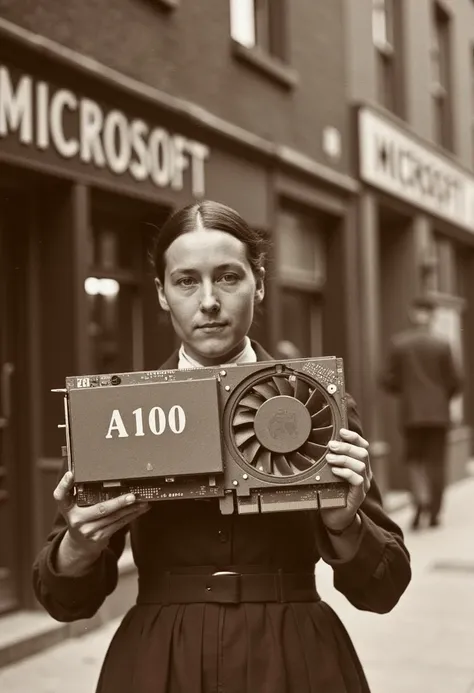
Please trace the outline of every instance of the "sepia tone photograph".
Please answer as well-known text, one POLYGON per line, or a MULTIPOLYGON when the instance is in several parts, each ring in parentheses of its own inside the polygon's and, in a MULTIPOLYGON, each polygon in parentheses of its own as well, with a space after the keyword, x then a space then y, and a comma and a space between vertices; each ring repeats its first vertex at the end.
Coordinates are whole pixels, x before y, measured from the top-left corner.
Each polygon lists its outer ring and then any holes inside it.
POLYGON ((474 372, 474 154, 474 0, 83 0, 0 0, 0 691, 8 693, 474 693, 474 372))

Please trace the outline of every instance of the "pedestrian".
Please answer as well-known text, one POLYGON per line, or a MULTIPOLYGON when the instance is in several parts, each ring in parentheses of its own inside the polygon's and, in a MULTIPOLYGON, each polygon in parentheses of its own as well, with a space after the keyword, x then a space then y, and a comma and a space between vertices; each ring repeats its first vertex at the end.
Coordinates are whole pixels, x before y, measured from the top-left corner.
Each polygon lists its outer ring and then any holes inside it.
POLYGON ((447 435, 450 424, 450 399, 461 390, 462 381, 459 365, 455 361, 448 340, 433 332, 433 319, 437 304, 428 297, 420 297, 413 301, 409 309, 410 328, 395 336, 392 340, 386 365, 380 382, 386 390, 399 397, 399 415, 405 446, 405 454, 414 509, 412 528, 416 530, 426 517, 431 527, 439 525, 445 482, 447 435))
MULTIPOLYGON (((320 558, 333 567, 335 586, 356 608, 385 614, 396 605, 411 579, 410 561, 400 528, 383 512, 381 497, 371 471, 368 450, 353 399, 348 399, 349 430, 341 430, 341 441, 332 445, 328 461, 337 477, 349 483, 347 507, 246 515, 221 515, 217 500, 158 501, 148 505, 122 497, 89 508, 75 506, 72 474, 65 473, 53 494, 59 507, 54 526, 34 565, 34 587, 38 599, 55 620, 68 621, 92 617, 117 584, 117 563, 129 530, 139 577, 138 601, 126 614, 111 643, 100 674, 97 693, 365 693, 370 689, 348 634, 333 610, 318 596, 313 571, 320 558)), ((168 312, 181 346, 162 367, 168 369, 265 361, 271 358, 260 345, 247 338, 255 307, 264 297, 264 248, 262 239, 233 209, 205 200, 176 212, 162 227, 153 254, 160 307, 168 312)))

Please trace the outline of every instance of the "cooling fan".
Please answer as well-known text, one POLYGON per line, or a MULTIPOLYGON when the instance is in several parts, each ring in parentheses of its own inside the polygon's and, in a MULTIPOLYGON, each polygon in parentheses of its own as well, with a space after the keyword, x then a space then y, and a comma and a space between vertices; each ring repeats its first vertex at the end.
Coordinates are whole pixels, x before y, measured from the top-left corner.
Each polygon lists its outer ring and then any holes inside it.
POLYGON ((301 375, 289 372, 270 375, 249 385, 236 402, 232 418, 232 439, 233 443, 249 467, 265 475, 286 480, 291 477, 313 471, 327 451, 327 445, 334 432, 333 418, 329 401, 322 389, 315 383, 309 384, 301 375))
POLYGON ((335 476, 326 460, 329 440, 339 437, 339 429, 347 424, 344 384, 341 359, 329 358, 281 362, 253 371, 236 386, 226 405, 223 420, 223 436, 230 454, 225 466, 226 486, 233 485, 238 513, 345 506, 347 485, 335 476))

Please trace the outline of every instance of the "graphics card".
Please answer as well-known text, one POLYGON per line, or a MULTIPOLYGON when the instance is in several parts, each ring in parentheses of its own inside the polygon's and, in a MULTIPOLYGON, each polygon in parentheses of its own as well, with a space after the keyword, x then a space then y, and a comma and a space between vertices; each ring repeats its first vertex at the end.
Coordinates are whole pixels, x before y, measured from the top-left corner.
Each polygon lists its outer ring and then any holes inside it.
POLYGON ((217 498, 222 513, 251 513, 345 506, 348 485, 334 476, 326 459, 328 440, 339 438, 339 428, 348 427, 342 358, 326 357, 183 370, 148 371, 66 378, 64 393, 66 441, 63 451, 75 478, 77 503, 83 507, 130 492, 142 499, 153 501, 166 500, 217 498))

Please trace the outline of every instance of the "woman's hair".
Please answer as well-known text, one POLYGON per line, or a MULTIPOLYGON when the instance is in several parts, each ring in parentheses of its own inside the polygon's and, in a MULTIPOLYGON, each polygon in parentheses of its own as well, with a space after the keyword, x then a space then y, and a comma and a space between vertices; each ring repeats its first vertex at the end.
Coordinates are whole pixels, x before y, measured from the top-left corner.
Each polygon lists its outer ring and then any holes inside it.
POLYGON ((242 242, 246 247, 248 260, 255 274, 261 266, 263 266, 266 254, 267 242, 263 234, 251 228, 239 214, 230 207, 214 201, 206 200, 191 204, 173 213, 164 224, 156 237, 152 254, 152 260, 157 278, 162 282, 164 281, 165 267, 165 255, 166 251, 176 238, 184 234, 201 229, 208 230, 219 230, 230 234, 242 242))

